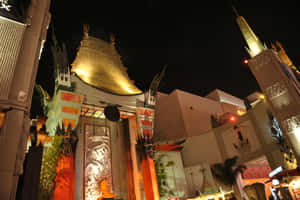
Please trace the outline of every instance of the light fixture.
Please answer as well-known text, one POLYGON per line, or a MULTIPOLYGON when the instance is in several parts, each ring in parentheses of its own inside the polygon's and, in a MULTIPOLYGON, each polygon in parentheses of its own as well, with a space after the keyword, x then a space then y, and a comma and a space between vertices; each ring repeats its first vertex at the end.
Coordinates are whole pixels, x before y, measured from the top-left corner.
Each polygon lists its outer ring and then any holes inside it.
POLYGON ((264 100, 265 99, 265 95, 264 94, 260 94, 259 96, 259 100, 260 99, 264 100))
POLYGON ((232 122, 236 122, 237 119, 236 116, 233 115, 229 117, 229 120, 232 122))
POLYGON ((238 109, 237 112, 238 115, 241 116, 247 113, 246 112, 244 109, 238 109))

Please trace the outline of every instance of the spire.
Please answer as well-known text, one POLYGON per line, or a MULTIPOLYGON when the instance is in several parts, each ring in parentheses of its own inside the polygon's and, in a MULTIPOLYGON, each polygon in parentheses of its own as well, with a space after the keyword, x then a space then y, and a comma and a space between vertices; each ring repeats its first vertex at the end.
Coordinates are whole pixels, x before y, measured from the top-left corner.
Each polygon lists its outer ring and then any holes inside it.
POLYGON ((298 69, 293 63, 287 54, 285 50, 280 42, 276 41, 275 44, 277 45, 272 44, 272 49, 278 53, 278 55, 284 63, 286 66, 290 67, 298 80, 300 80, 300 71, 298 69))
POLYGON ((294 66, 293 62, 291 60, 287 54, 285 50, 280 42, 276 41, 274 46, 274 44, 272 44, 272 49, 276 51, 281 59, 286 65, 290 67, 294 66))
POLYGON ((54 46, 53 44, 54 48, 57 48, 57 42, 58 44, 56 37, 54 28, 54 24, 53 22, 51 26, 52 30, 52 39, 54 46))
POLYGON ((239 17, 240 16, 235 7, 233 5, 232 7, 234 14, 235 12, 236 17, 239 17))
POLYGON ((162 70, 160 74, 156 74, 150 85, 148 92, 146 94, 146 98, 145 103, 149 106, 155 106, 157 93, 158 92, 158 88, 162 79, 164 76, 167 66, 168 65, 165 65, 162 70))
POLYGON ((83 29, 84 37, 87 38, 89 34, 89 25, 88 24, 84 24, 83 27, 83 29))
POLYGON ((65 44, 59 45, 57 40, 56 38, 54 24, 52 24, 52 38, 53 44, 51 47, 52 54, 53 58, 53 63, 55 71, 55 84, 57 89, 61 86, 65 86, 68 88, 72 87, 71 86, 70 72, 68 59, 67 54, 67 52, 65 44))
POLYGON ((267 49, 265 45, 263 45, 259 39, 252 30, 251 28, 243 17, 238 14, 237 10, 233 7, 233 10, 236 15, 236 21, 248 46, 246 48, 251 57, 253 57, 255 56, 264 50, 267 49))

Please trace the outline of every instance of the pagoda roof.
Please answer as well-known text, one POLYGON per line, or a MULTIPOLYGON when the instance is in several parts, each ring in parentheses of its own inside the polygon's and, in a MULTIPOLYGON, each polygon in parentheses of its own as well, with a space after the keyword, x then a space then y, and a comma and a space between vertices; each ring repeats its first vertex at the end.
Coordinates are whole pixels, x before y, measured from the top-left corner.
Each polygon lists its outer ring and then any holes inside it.
POLYGON ((98 38, 90 36, 86 33, 81 43, 77 55, 72 65, 72 72, 75 72, 80 79, 84 82, 99 89, 115 94, 120 95, 133 95, 140 94, 143 92, 135 86, 134 81, 130 80, 130 79, 122 62, 119 54, 115 48, 114 43, 107 42, 98 38))

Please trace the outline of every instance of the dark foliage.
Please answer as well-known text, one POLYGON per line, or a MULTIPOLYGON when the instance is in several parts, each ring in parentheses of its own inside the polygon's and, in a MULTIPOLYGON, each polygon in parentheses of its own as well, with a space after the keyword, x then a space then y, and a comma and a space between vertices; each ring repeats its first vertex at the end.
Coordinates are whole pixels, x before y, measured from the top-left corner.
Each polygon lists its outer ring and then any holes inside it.
POLYGON ((233 186, 235 183, 236 176, 240 173, 244 173, 243 172, 246 168, 246 166, 242 165, 237 165, 236 167, 238 157, 236 156, 232 158, 226 159, 224 163, 222 163, 214 164, 211 169, 214 176, 214 177, 220 181, 225 185, 229 186, 233 186))

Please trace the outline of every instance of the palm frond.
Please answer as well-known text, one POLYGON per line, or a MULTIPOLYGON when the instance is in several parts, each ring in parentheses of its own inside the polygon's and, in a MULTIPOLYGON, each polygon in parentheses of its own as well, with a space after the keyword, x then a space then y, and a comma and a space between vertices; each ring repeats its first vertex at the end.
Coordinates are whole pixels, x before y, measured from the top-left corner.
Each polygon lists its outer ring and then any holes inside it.
POLYGON ((234 168, 237 162, 238 157, 236 155, 235 157, 227 159, 226 159, 224 163, 222 163, 214 164, 211 168, 212 173, 214 177, 225 185, 230 186, 234 185, 236 176, 239 172, 244 172, 242 171, 246 169, 246 166, 240 165, 236 166, 236 168, 234 168))
POLYGON ((237 162, 238 157, 236 156, 233 157, 225 160, 224 164, 225 168, 232 168, 237 162))

